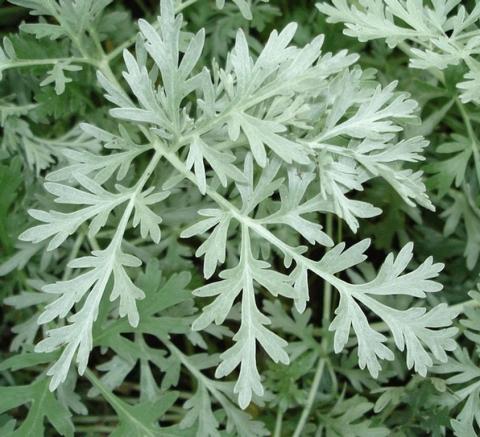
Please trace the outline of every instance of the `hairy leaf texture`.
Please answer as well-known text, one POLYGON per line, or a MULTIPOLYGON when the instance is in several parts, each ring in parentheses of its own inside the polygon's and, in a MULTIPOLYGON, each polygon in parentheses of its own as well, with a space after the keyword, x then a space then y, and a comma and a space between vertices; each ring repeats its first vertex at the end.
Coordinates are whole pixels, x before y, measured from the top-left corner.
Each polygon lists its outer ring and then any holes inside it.
POLYGON ((447 426, 462 436, 479 427, 477 357, 472 349, 456 349, 459 337, 478 344, 477 312, 446 303, 462 301, 451 289, 468 276, 448 280, 451 258, 464 250, 468 268, 475 270, 480 248, 478 196, 480 169, 476 129, 480 116, 472 107, 478 99, 477 24, 480 7, 465 8, 458 0, 372 0, 324 2, 316 6, 333 22, 344 22, 347 34, 365 42, 380 39, 406 52, 412 68, 424 70, 417 80, 395 71, 409 71, 404 57, 377 73, 370 65, 382 70, 387 49, 372 43, 362 56, 344 49, 331 53, 338 31, 327 25, 326 36, 316 34, 317 20, 302 6, 242 0, 225 1, 161 0, 154 14, 150 1, 12 0, 14 11, 30 11, 18 36, 5 37, 0 48, 0 160, 16 156, 11 165, 0 165, 7 177, 0 176, 0 243, 6 242, 0 265, 0 275, 17 294, 6 297, 5 304, 25 313, 25 318, 8 317, 6 328, 13 324, 11 349, 22 351, 0 367, 8 384, 12 384, 10 370, 32 367, 31 383, 4 388, 3 412, 30 403, 24 423, 2 422, 6 434, 43 435, 45 419, 63 436, 79 432, 127 436, 314 435, 410 435, 410 429, 397 418, 412 417, 414 431, 443 435, 447 426), (228 34, 216 60, 215 25, 228 34), (285 20, 273 30, 271 17, 285 9, 285 20), (429 394, 451 384, 455 396, 429 394), (454 322, 461 309, 468 317, 460 331, 454 322), (458 410, 449 425, 441 409, 458 410), (64 110, 74 94, 83 104, 64 110), (452 375, 442 385, 437 375, 452 375), (370 249, 372 235, 381 242, 370 249), (445 160, 436 159, 436 153, 449 154, 445 160), (131 15, 144 17, 132 24, 131 15), (425 185, 422 168, 430 175, 425 185))

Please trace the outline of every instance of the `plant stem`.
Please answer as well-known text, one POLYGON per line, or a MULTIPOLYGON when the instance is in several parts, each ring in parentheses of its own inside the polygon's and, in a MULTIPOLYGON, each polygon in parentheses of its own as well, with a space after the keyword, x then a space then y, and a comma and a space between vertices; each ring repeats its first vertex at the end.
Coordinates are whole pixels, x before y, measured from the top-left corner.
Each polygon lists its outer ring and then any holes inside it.
POLYGON ((69 279, 72 272, 72 268, 67 265, 73 260, 73 259, 77 257, 79 251, 83 243, 85 237, 85 233, 83 231, 78 234, 68 258, 67 263, 62 279, 64 281, 69 279))
MULTIPOLYGON (((324 327, 329 323, 331 307, 332 293, 332 286, 329 281, 325 281, 325 284, 323 298, 323 312, 322 323, 324 327)), ((331 237, 333 233, 333 215, 330 213, 328 213, 326 219, 326 233, 331 237)), ((323 344, 323 338, 322 341, 323 344)))
POLYGON ((320 357, 317 367, 314 378, 307 400, 307 402, 302 412, 302 414, 292 437, 299 437, 301 434, 309 416, 312 407, 314 402, 323 373, 325 365, 325 359, 320 357))
POLYGON ((471 122, 469 114, 464 104, 457 98, 455 98, 455 102, 460 112, 464 122, 471 144, 473 156, 474 157, 475 169, 478 183, 480 186, 480 162, 479 141, 476 135, 471 122))
POLYGON ((140 423, 137 418, 133 416, 125 407, 126 404, 122 401, 108 389, 96 375, 87 367, 85 371, 85 375, 95 388, 101 393, 104 398, 111 406, 115 410, 118 415, 122 415, 127 418, 139 428, 144 430, 143 436, 153 436, 151 430, 146 427, 145 424, 140 423))
POLYGON ((283 410, 279 404, 277 411, 276 419, 275 428, 274 432, 273 437, 281 437, 282 425, 284 411, 283 410))
MULTIPOLYGON (((317 393, 319 385, 321 381, 326 361, 324 357, 320 357, 317 366, 312 385, 308 396, 307 401, 295 430, 293 437, 299 437, 307 421, 317 393)), ((332 286, 329 281, 325 281, 325 284, 323 298, 323 310, 322 327, 324 332, 321 343, 321 348, 324 353, 326 353, 328 348, 328 336, 326 335, 326 331, 330 322, 331 314, 332 292, 332 286)), ((326 219, 326 232, 331 238, 333 235, 333 215, 328 212, 326 219)), ((341 237, 341 231, 339 227, 338 237, 341 237)))
POLYGON ((44 66, 55 65, 62 62, 76 63, 80 63, 92 65, 96 67, 99 65, 97 61, 87 57, 65 57, 63 58, 37 59, 14 60, 14 61, 4 63, 0 68, 0 72, 8 69, 15 68, 19 68, 40 66, 44 66))
MULTIPOLYGON (((296 262, 317 275, 326 281, 331 283, 334 287, 341 288, 349 285, 334 275, 321 269, 316 262, 300 254, 293 248, 275 235, 258 221, 244 214, 234 205, 227 199, 218 192, 207 187, 205 194, 213 200, 221 208, 231 213, 232 217, 240 223, 244 224, 254 231, 256 234, 276 247, 283 253, 291 257, 296 262)), ((198 187, 198 183, 194 174, 186 168, 184 163, 180 160, 176 153, 166 148, 164 145, 160 144, 159 147, 164 158, 178 171, 187 179, 191 181, 194 185, 198 187)))
POLYGON ((175 13, 177 14, 179 13, 186 8, 194 4, 198 0, 186 0, 186 1, 182 3, 176 8, 175 13))
POLYGON ((181 351, 170 341, 166 339, 161 339, 165 346, 169 349, 172 354, 176 355, 179 360, 186 369, 196 378, 198 383, 203 385, 213 396, 219 403, 224 409, 227 415, 229 415, 228 400, 226 396, 218 390, 213 381, 207 377, 197 368, 191 363, 188 357, 181 351))

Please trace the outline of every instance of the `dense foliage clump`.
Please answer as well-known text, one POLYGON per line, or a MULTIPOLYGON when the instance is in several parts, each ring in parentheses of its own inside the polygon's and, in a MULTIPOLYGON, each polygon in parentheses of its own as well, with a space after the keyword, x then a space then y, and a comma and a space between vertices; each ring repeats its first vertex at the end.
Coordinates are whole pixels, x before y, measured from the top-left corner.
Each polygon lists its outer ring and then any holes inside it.
POLYGON ((480 4, 455 0, 325 0, 318 3, 250 0, 154 0, 0 0, 0 21, 4 36, 0 49, 0 277, 3 314, 0 408, 0 435, 237 436, 475 436, 480 430, 480 294, 478 290, 480 235, 480 4))

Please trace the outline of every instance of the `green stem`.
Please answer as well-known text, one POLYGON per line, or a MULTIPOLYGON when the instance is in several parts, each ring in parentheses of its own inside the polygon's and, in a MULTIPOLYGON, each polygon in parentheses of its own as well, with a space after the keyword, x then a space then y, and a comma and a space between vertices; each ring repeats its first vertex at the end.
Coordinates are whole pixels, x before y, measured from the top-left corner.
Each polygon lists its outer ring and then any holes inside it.
POLYGON ((89 27, 88 31, 92 39, 100 57, 101 58, 103 59, 106 55, 106 54, 101 43, 99 36, 95 28, 93 27, 89 27))
MULTIPOLYGON (((97 239, 93 236, 87 235, 87 238, 91 248, 94 250, 99 251, 101 250, 101 248, 98 243, 97 239)), ((112 236, 109 237, 112 238, 112 236)))
POLYGON ((320 358, 317 366, 314 378, 307 400, 307 402, 303 410, 299 421, 292 437, 300 437, 301 434, 310 414, 318 389, 319 385, 321 381, 325 365, 325 358, 320 358))
POLYGON ((145 433, 141 435, 154 437, 150 429, 140 422, 139 422, 137 418, 131 415, 129 410, 125 408, 123 401, 120 401, 117 396, 114 395, 88 367, 87 367, 85 371, 85 375, 95 388, 101 393, 104 398, 119 415, 122 415, 132 421, 139 429, 143 429, 145 433))
MULTIPOLYGON (((319 357, 317 366, 313 381, 306 404, 302 412, 301 416, 294 433, 292 437, 299 437, 309 417, 322 377, 326 361, 324 357, 319 357)), ((325 284, 323 298, 323 312, 322 325, 323 335, 321 343, 321 347, 323 354, 326 354, 328 347, 328 337, 326 334, 331 317, 332 291, 332 285, 330 281, 325 281, 325 284)), ((326 219, 326 232, 331 238, 333 235, 333 215, 328 212, 326 219)), ((338 235, 337 236, 341 238, 341 229, 339 225, 338 235)))
POLYGON ((66 266, 64 273, 62 277, 62 281, 65 281, 69 279, 72 271, 72 268, 67 265, 77 256, 77 255, 83 243, 85 237, 85 233, 83 231, 78 234, 68 258, 66 266))
POLYGON ((212 380, 207 377, 190 362, 188 357, 173 344, 173 343, 166 339, 162 338, 161 340, 173 355, 176 355, 179 360, 192 375, 196 378, 198 383, 203 385, 215 398, 228 414, 227 407, 227 399, 215 386, 212 380))
POLYGON ((284 411, 280 406, 279 404, 277 411, 276 419, 275 428, 274 432, 273 437, 281 437, 282 430, 282 426, 284 411))
POLYGON ((176 8, 175 13, 177 14, 181 12, 181 11, 197 2, 197 0, 188 0, 182 3, 176 8))
POLYGON ((464 104, 457 98, 455 98, 455 102, 460 112, 466 128, 468 136, 471 142, 472 152, 474 157, 475 169, 478 182, 480 186, 480 162, 479 141, 476 135, 471 122, 469 114, 464 104))

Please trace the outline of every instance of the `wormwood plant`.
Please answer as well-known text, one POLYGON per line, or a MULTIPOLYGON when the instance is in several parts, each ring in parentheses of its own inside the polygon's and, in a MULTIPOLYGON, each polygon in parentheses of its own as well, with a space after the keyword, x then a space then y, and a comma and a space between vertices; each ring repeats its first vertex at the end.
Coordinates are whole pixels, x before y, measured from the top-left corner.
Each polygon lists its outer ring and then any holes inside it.
MULTIPOLYGON (((161 0, 160 5, 104 0, 11 0, 6 18, 19 13, 20 31, 4 38, 0 56, 1 88, 0 238, 6 254, 0 268, 5 290, 6 322, 12 327, 11 352, 0 366, 4 383, 0 389, 1 435, 93 435, 146 436, 292 435, 363 436, 445 434, 451 428, 460 436, 475 435, 474 420, 480 425, 479 371, 469 350, 457 348, 458 330, 453 319, 464 309, 461 333, 478 343, 478 292, 467 305, 451 305, 437 279, 444 266, 429 255, 415 260, 413 243, 391 244, 387 251, 369 250, 370 239, 358 236, 370 222, 382 229, 381 210, 372 200, 379 188, 395 194, 395 204, 386 205, 388 215, 400 208, 413 216, 446 216, 447 237, 460 222, 458 201, 474 207, 478 180, 468 183, 449 213, 437 189, 451 173, 451 165, 433 160, 424 167, 438 184, 424 185, 421 168, 430 135, 452 106, 451 102, 419 124, 420 105, 397 84, 404 78, 362 66, 362 58, 348 50, 329 52, 321 34, 296 43, 297 23, 277 26, 281 14, 311 15, 314 7, 301 4, 292 13, 283 2, 161 0), (445 385, 472 383, 453 394, 445 385), (443 381, 441 375, 458 374, 443 381)), ((412 67, 427 69, 441 83, 440 69, 463 61, 468 68, 455 101, 474 145, 476 135, 464 103, 477 102, 474 24, 480 10, 451 12, 458 2, 437 0, 431 8, 420 1, 372 1, 362 1, 360 10, 344 1, 316 5, 334 22, 347 21, 350 33, 362 41, 385 37, 390 46, 401 45, 412 58, 412 67), (412 25, 405 31, 396 20, 412 25), (463 41, 448 49, 450 40, 463 41)), ((479 250, 467 241, 467 267, 474 268, 479 250)), ((477 161, 474 147, 463 168, 477 161)), ((311 21, 298 31, 317 33, 311 21)), ((405 224, 404 235, 419 236, 405 224)), ((455 187, 463 185, 459 167, 455 187)))
MULTIPOLYGON (((317 4, 317 8, 328 16, 329 22, 343 22, 346 26, 345 33, 362 41, 384 40, 390 48, 400 49, 416 80, 411 90, 423 100, 424 126, 419 130, 431 136, 435 150, 424 169, 429 173, 428 185, 443 220, 443 237, 460 236, 454 258, 451 253, 443 257, 447 263, 458 263, 462 250, 467 268, 473 274, 463 274, 463 283, 468 286, 459 291, 463 294, 478 281, 478 230, 480 224, 478 210, 480 175, 478 128, 478 86, 480 75, 478 56, 480 5, 475 2, 445 1, 434 1, 430 2, 390 0, 384 2, 364 1, 354 4, 341 0, 317 4), (425 70, 425 75, 418 75, 418 70, 425 70)), ((468 329, 478 330, 478 311, 470 308, 478 306, 478 293, 470 292, 471 299, 464 306, 467 319, 461 323, 467 327, 466 336, 470 343, 467 349, 458 350, 448 364, 437 366, 434 371, 450 375, 446 382, 452 386, 453 393, 445 403, 456 407, 452 427, 458 436, 476 435, 474 424, 480 425, 477 356, 478 336, 470 333, 468 329)))

